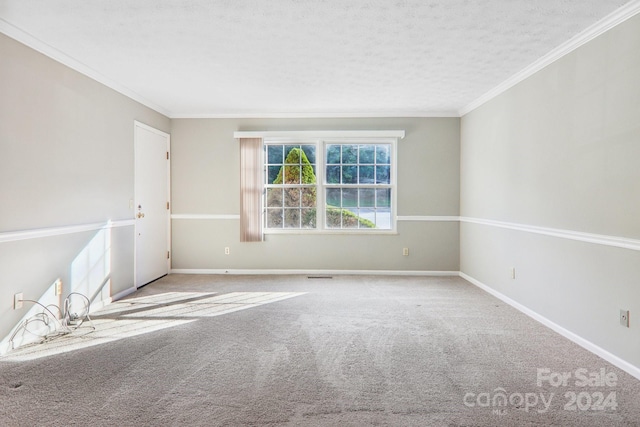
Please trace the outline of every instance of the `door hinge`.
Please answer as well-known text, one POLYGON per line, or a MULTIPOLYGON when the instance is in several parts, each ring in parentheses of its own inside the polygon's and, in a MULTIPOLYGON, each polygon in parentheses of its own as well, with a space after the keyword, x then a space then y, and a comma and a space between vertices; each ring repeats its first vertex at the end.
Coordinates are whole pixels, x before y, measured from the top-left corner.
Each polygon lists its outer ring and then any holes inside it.
POLYGON ((169 160, 169 153, 167 150, 166 155, 166 159, 169 160))
POLYGON ((166 206, 167 210, 170 209, 170 203, 168 202, 167 201, 166 206))
POLYGON ((170 259, 170 251, 167 251, 167 259, 170 259))

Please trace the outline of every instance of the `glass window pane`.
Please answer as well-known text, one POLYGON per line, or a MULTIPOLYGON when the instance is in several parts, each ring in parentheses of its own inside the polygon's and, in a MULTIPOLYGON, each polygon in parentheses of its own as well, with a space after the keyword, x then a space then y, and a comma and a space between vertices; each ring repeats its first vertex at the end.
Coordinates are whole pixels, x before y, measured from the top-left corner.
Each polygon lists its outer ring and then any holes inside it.
POLYGON ((338 208, 332 208, 330 207, 326 209, 325 215, 326 227, 334 229, 337 228, 341 228, 341 214, 342 210, 338 208))
POLYGON ((383 207, 390 207, 391 205, 391 190, 389 189, 376 189, 376 205, 378 208, 383 207))
POLYGON ((267 228, 282 228, 283 224, 283 209, 267 209, 267 228))
POLYGON ((375 207, 375 191, 377 190, 371 189, 360 189, 359 191, 360 203, 360 207, 375 207))
POLYGON ((376 227, 379 229, 391 229, 391 209, 387 208, 377 210, 376 215, 376 227))
POLYGON ((349 210, 343 209, 342 212, 342 228, 358 228, 359 224, 359 218, 357 214, 349 210))
POLYGON ((390 182, 390 166, 376 166, 376 183, 379 184, 389 184, 390 182))
POLYGON ((283 150, 283 145, 267 145, 267 162, 270 164, 282 164, 284 159, 283 150))
POLYGON ((301 169, 300 166, 284 165, 284 184, 300 184, 300 173, 301 169))
POLYGON ((285 148, 285 164, 300 164, 300 146, 298 145, 286 145, 285 148))
POLYGON ((358 176, 357 175, 358 171, 358 167, 354 165, 355 166, 342 166, 342 183, 345 184, 356 184, 358 176))
POLYGON ((349 188, 351 189, 344 188, 342 191, 342 207, 358 207, 358 189, 349 188))
POLYGON ((339 166, 327 166, 326 169, 326 182, 329 184, 339 184, 341 180, 341 167, 339 166))
POLYGON ((359 169, 359 183, 362 184, 374 184, 375 182, 375 170, 374 166, 360 166, 359 169))
POLYGON ((303 209, 305 208, 301 209, 301 227, 304 228, 315 228, 316 226, 316 210, 315 208, 311 209, 303 209))
POLYGON ((360 221, 359 228, 367 228, 369 229, 376 228, 376 213, 375 209, 360 209, 359 212, 360 221))
POLYGON ((376 146, 376 163, 379 164, 390 164, 390 145, 386 144, 380 144, 376 146))
POLYGON ((306 156, 309 163, 314 164, 316 163, 316 146, 314 145, 302 145, 301 147, 306 156))
POLYGON ((315 184, 316 182, 316 177, 315 173, 316 171, 315 166, 309 165, 311 164, 303 164, 301 168, 302 176, 302 183, 305 184, 315 184))
POLYGON ((301 204, 302 207, 315 207, 316 205, 317 196, 317 192, 316 188, 302 188, 301 191, 302 191, 301 204))
POLYGON ((326 146, 327 160, 327 164, 338 164, 340 163, 341 151, 341 145, 330 144, 326 146))
POLYGON ((375 159, 375 145, 361 145, 359 148, 359 164, 373 164, 375 159))
POLYGON ((282 166, 268 166, 268 172, 267 183, 270 184, 276 184, 281 183, 281 176, 279 180, 278 178, 279 174, 282 168, 282 166))
POLYGON ((268 188, 267 191, 267 207, 282 207, 283 197, 282 192, 283 190, 279 188, 268 188))
POLYGON ((300 228, 300 209, 284 209, 284 228, 300 228))
POLYGON ((284 207, 300 207, 300 188, 285 188, 284 191, 284 207))
POLYGON ((348 145, 342 145, 342 164, 356 164, 357 162, 358 146, 350 144, 348 145))
POLYGON ((326 189, 326 202, 327 206, 338 207, 342 206, 341 205, 341 189, 337 188, 338 189, 334 188, 330 189, 326 189))

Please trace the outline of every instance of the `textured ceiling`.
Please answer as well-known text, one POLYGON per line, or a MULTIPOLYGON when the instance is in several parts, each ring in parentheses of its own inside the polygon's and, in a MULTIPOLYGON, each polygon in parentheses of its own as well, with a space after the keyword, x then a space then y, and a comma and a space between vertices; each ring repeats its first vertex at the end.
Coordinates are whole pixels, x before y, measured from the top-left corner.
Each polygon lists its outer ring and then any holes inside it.
POLYGON ((0 22, 6 34, 19 33, 49 50, 62 54, 114 87, 122 89, 172 117, 242 115, 457 115, 463 108, 559 46, 624 5, 627 0, 189 0, 0 0, 0 22))

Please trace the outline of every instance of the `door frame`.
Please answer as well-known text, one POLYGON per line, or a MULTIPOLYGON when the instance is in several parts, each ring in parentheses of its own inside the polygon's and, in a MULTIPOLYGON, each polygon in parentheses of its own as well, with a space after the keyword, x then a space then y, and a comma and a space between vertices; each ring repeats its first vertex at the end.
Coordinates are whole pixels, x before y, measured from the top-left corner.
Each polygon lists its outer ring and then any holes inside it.
POLYGON ((167 244, 166 248, 168 255, 166 260, 167 264, 167 274, 171 273, 171 213, 172 209, 171 192, 171 154, 170 134, 157 129, 134 119, 134 144, 133 148, 134 162, 134 195, 133 200, 134 222, 134 287, 137 289, 142 286, 146 285, 146 283, 139 284, 137 272, 138 267, 137 260, 138 245, 137 232, 137 222, 135 216, 136 209, 135 208, 138 204, 136 182, 136 155, 137 133, 136 128, 140 128, 166 138, 167 162, 166 178, 167 180, 167 200, 169 204, 169 208, 166 212, 166 222, 167 244))

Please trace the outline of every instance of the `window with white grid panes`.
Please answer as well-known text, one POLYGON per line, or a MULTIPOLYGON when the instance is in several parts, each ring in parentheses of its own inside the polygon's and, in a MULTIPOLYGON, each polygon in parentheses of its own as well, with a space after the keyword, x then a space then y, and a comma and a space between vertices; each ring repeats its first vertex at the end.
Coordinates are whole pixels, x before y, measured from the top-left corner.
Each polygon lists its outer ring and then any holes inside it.
POLYGON ((394 229, 394 198, 395 184, 394 180, 395 144, 387 140, 383 142, 338 142, 320 141, 297 143, 265 141, 265 160, 264 227, 267 232, 307 231, 311 232, 326 231, 339 232, 344 231, 367 232, 390 231, 394 229))
POLYGON ((392 228, 392 145, 387 143, 371 144, 336 144, 330 143, 325 146, 326 171, 325 176, 325 227, 331 229, 384 229, 388 230, 392 228))

